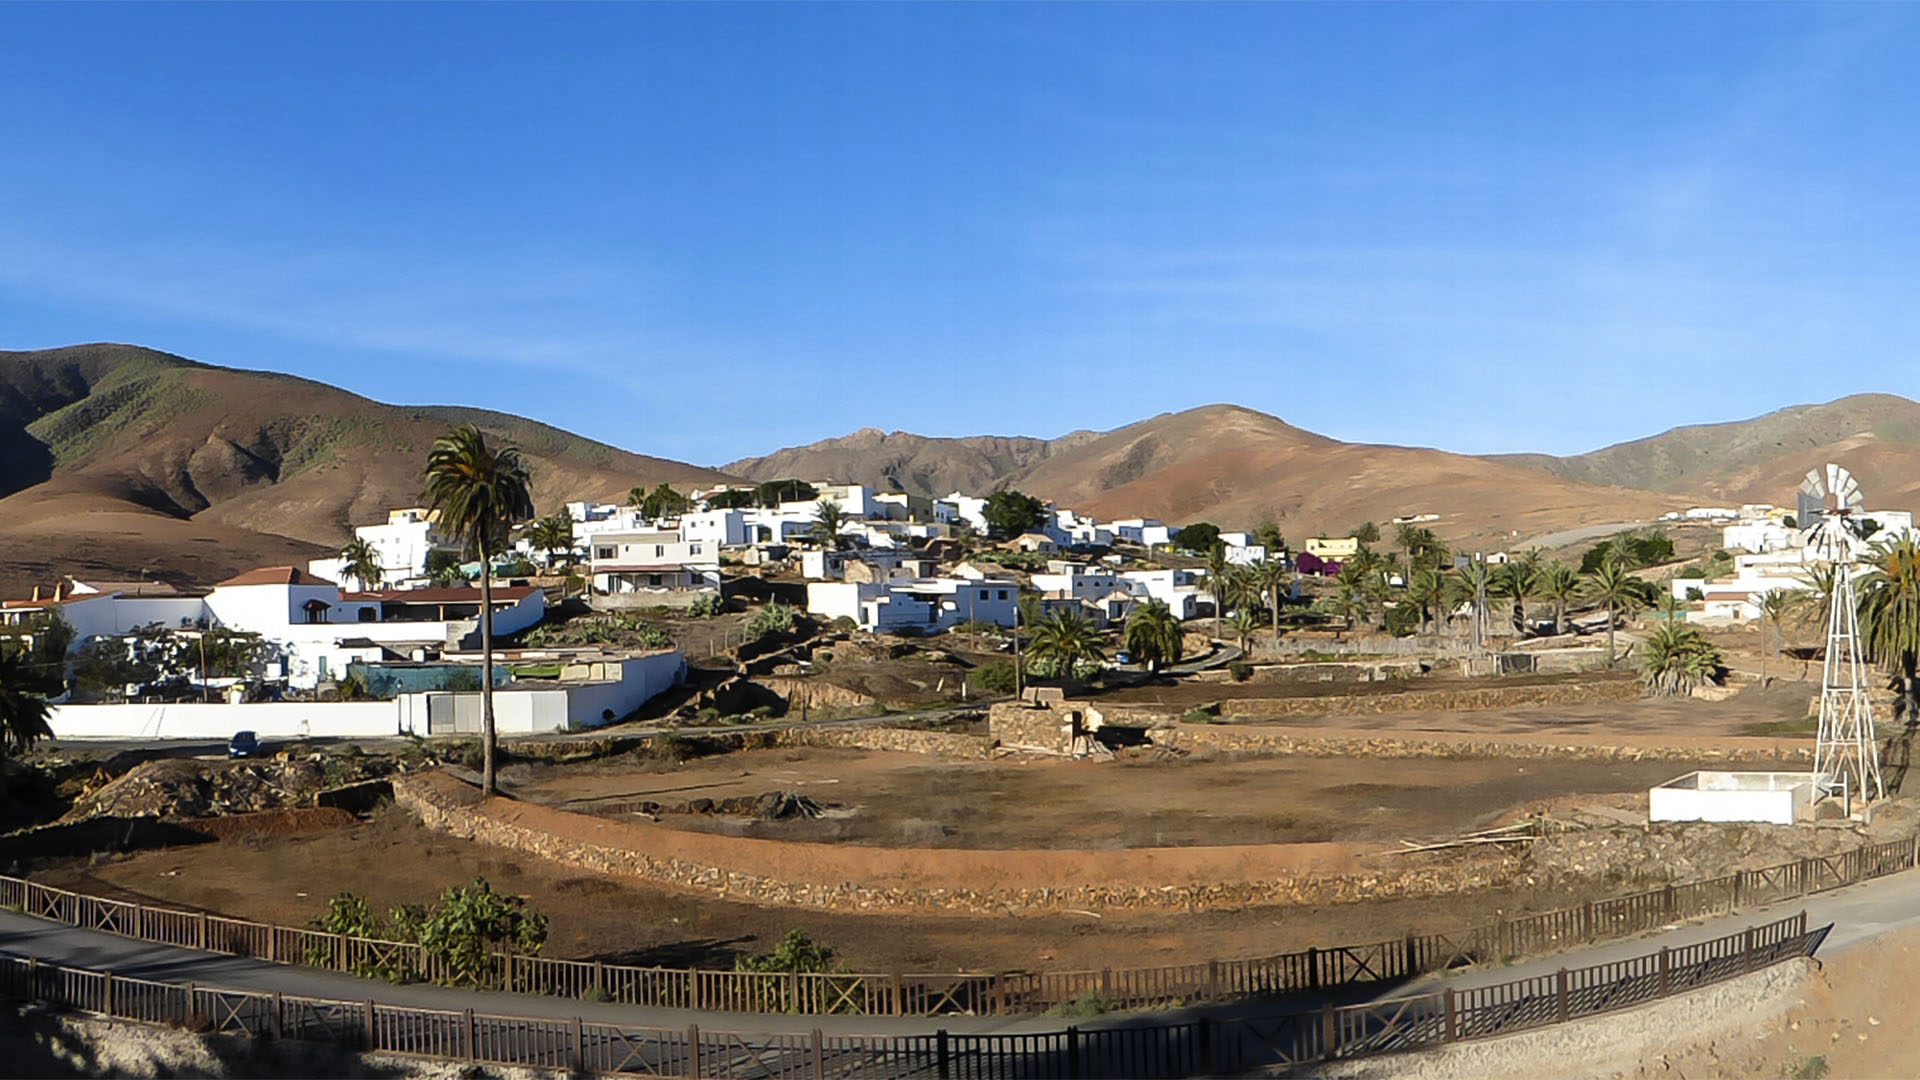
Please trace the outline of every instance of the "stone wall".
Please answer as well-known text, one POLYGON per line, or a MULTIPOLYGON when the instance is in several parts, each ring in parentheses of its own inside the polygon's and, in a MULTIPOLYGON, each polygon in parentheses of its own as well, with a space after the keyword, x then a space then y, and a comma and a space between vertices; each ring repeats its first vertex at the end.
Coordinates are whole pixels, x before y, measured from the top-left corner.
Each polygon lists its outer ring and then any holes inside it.
POLYGON ((1458 687, 1367 693, 1291 697, 1226 699, 1218 703, 1222 715, 1253 717, 1305 715, 1320 713, 1385 713, 1389 712, 1492 709, 1528 705, 1574 704, 1638 699, 1643 692, 1637 678, 1615 677, 1542 685, 1458 687))
POLYGON ((894 849, 788 842, 687 832, 649 823, 612 821, 504 799, 483 800, 457 780, 436 771, 396 779, 395 801, 438 831, 588 870, 750 903, 845 911, 1014 915, 1068 910, 1200 910, 1261 904, 1317 904, 1461 894, 1511 883, 1511 863, 1497 859, 1418 866, 1374 865, 1369 846, 1333 843, 1103 850, 1099 851, 894 849))
POLYGON ((778 745, 838 748, 847 748, 927 754, 965 760, 986 760, 991 754, 992 740, 984 736, 889 727, 863 725, 842 727, 806 727, 785 729, 775 734, 778 745))
POLYGON ((1552 758, 1561 760, 1792 763, 1812 764, 1812 740, 1751 737, 1505 734, 1433 732, 1412 736, 1308 728, 1226 724, 1178 724, 1157 728, 1150 733, 1153 744, 1187 750, 1265 755, 1349 756, 1380 758, 1552 758))

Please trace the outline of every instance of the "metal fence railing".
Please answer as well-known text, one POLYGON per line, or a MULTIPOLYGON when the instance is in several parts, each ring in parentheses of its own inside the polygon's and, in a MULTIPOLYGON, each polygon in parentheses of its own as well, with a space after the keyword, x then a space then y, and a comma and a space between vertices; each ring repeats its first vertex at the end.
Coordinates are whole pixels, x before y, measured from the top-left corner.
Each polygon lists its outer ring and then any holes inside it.
POLYGON ((332 1044, 349 1051, 380 1052, 600 1073, 751 1080, 944 1080, 980 1078, 1180 1077, 1217 1074, 1422 1049, 1457 1041, 1494 1037, 1622 1009, 1732 978, 1812 952, 1827 931, 1809 931, 1802 914, 1686 947, 1501 983, 1260 1018, 1199 1019, 1181 1023, 996 1034, 937 1032, 911 1035, 765 1034, 685 1028, 655 1028, 410 1007, 151 981, 0 954, 0 997, 38 1001, 129 1020, 183 1025, 195 1031, 332 1044))
MULTIPOLYGON (((952 973, 765 973, 633 966, 495 952, 479 984, 488 988, 575 998, 591 996, 628 1004, 710 1011, 865 1015, 1016 1014, 1038 1012, 1092 995, 1114 1008, 1152 1008, 1397 981, 1473 963, 1498 962, 1652 930, 1679 920, 1720 914, 1824 891, 1920 866, 1920 836, 1556 910, 1500 920, 1461 932, 1409 935, 1385 941, 1314 948, 1283 954, 1152 967, 1044 972, 952 973)), ((401 981, 445 981, 449 975, 440 961, 416 944, 378 941, 90 896, 0 875, 0 905, 71 925, 150 941, 342 971, 379 974, 401 981)))

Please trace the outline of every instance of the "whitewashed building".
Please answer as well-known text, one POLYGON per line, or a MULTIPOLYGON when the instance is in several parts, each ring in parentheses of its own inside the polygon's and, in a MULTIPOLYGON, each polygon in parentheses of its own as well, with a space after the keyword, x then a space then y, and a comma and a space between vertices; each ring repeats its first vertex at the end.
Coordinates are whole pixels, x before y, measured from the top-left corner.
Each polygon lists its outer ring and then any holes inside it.
POLYGON ((842 617, 852 618, 864 631, 881 632, 916 631, 927 634, 938 633, 967 622, 982 622, 1005 626, 1016 625, 1019 583, 1009 578, 985 578, 939 577, 935 578, 896 578, 873 582, 811 581, 808 586, 808 613, 826 621, 842 617))

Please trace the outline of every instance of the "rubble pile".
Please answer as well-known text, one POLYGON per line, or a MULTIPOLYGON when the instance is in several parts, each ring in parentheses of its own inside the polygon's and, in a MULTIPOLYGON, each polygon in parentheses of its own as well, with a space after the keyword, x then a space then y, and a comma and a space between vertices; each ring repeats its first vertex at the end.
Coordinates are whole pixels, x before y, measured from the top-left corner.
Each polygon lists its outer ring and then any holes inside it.
POLYGON ((634 808, 637 812, 656 816, 663 813, 749 817, 762 820, 784 820, 794 818, 818 818, 825 808, 808 796, 795 792, 773 791, 754 796, 740 796, 721 799, 701 798, 678 804, 666 805, 650 801, 641 803, 634 808))
POLYGON ((83 794, 61 821, 77 821, 98 816, 147 817, 181 820, 312 805, 316 792, 342 784, 388 775, 396 769, 392 760, 376 757, 346 757, 312 753, 230 761, 163 759, 144 762, 125 774, 83 794))

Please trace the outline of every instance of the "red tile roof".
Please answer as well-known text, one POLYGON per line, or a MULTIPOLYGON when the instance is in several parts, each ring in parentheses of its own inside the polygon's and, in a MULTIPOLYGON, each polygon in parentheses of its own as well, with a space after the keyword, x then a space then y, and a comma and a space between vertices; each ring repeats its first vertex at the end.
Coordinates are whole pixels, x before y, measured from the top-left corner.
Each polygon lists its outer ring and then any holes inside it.
POLYGON ((337 584, 292 566, 276 566, 251 570, 219 583, 215 588, 260 585, 274 585, 333 586, 337 584))

